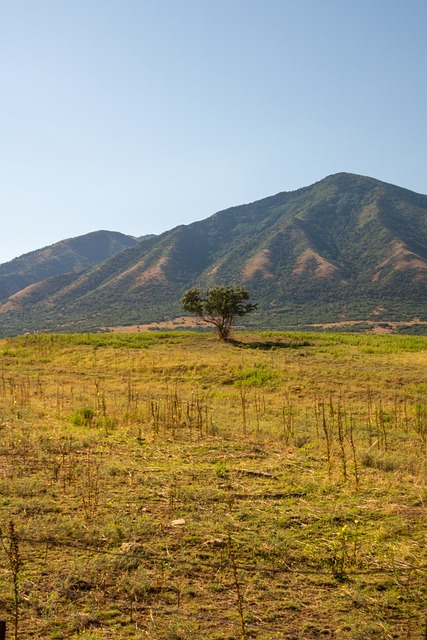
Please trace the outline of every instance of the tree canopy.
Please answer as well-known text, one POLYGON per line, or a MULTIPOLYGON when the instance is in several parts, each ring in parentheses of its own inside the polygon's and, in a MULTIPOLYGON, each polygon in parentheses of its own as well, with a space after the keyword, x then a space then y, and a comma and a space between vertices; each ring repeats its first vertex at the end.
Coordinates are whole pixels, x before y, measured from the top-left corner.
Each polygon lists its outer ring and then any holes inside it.
POLYGON ((181 305, 184 311, 198 315, 203 321, 216 327, 220 338, 223 340, 227 340, 236 317, 240 317, 257 309, 257 304, 248 302, 250 295, 248 291, 242 286, 218 286, 207 290, 203 297, 199 288, 194 288, 187 290, 181 300, 181 305))

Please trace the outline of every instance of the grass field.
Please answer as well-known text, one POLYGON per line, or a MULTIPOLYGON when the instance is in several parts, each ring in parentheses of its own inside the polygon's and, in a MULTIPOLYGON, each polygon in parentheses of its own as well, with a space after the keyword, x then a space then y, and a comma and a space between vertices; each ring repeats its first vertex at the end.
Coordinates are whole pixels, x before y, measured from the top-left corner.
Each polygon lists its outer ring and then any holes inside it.
POLYGON ((147 332, 138 334, 62 335, 26 336, 0 341, 0 525, 2 536, 0 572, 0 618, 8 622, 7 638, 72 639, 90 640, 131 638, 160 640, 316 638, 361 639, 424 639, 426 630, 427 564, 426 526, 427 506, 427 338, 354 334, 238 333, 232 343, 219 342, 212 334, 147 332))

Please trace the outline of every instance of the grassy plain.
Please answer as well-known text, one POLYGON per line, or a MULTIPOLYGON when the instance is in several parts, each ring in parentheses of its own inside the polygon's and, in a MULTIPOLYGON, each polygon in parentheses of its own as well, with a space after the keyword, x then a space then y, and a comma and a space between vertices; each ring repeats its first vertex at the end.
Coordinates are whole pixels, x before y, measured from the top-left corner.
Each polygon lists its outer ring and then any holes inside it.
POLYGON ((233 343, 221 343, 212 334, 148 332, 139 334, 63 335, 26 336, 0 341, 0 524, 2 535, 0 574, 0 618, 8 622, 8 636, 21 638, 94 640, 120 638, 176 640, 255 638, 424 639, 427 589, 426 517, 427 513, 427 338, 352 334, 239 333, 233 343))

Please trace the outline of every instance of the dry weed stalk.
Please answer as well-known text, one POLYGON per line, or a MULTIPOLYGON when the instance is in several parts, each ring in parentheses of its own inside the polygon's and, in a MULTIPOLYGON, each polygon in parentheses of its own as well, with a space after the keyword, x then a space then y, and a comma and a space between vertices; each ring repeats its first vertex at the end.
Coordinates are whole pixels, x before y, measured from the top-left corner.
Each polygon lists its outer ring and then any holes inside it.
POLYGON ((342 409, 341 404, 338 404, 336 415, 339 445, 340 445, 340 453, 342 466, 342 470, 344 482, 348 482, 347 464, 347 460, 345 446, 345 434, 343 420, 343 413, 342 409))
POLYGON ((245 436, 247 432, 247 411, 246 413, 247 402, 246 395, 244 390, 243 387, 240 387, 240 395, 242 412, 243 432, 245 436))
POLYGON ((350 415, 349 426, 349 431, 348 429, 349 436, 349 440, 352 453, 354 469, 356 489, 356 491, 359 491, 360 485, 360 480, 358 462, 356 452, 356 448, 354 438, 354 426, 353 417, 354 416, 350 415))
POLYGON ((100 489, 100 462, 90 454, 88 454, 83 467, 82 484, 82 500, 84 513, 88 522, 92 522, 94 519, 97 513, 99 505, 100 489))
POLYGON ((295 435, 295 415, 296 413, 294 405, 291 402, 289 396, 286 396, 286 404, 282 408, 283 431, 283 435, 284 441, 286 446, 288 446, 295 435))
POLYGON ((328 424, 326 416, 325 404, 322 400, 319 404, 320 404, 320 409, 321 421, 322 428, 325 438, 326 450, 327 458, 328 478, 331 482, 332 472, 332 432, 331 423, 328 424))
POLYGON ((8 536, 4 536, 0 529, 0 534, 3 548, 7 556, 9 567, 12 575, 13 587, 14 628, 14 638, 17 640, 18 636, 19 617, 20 613, 19 608, 20 601, 19 594, 19 574, 23 565, 20 555, 18 536, 15 529, 14 522, 10 520, 8 528, 8 536), (4 539, 9 539, 7 544, 4 539))
POLYGON ((247 635, 245 619, 244 614, 244 600, 240 581, 239 580, 236 558, 235 555, 230 531, 228 531, 228 554, 233 574, 233 584, 236 592, 237 600, 237 604, 239 615, 239 619, 241 627, 241 640, 247 640, 248 636, 247 635))

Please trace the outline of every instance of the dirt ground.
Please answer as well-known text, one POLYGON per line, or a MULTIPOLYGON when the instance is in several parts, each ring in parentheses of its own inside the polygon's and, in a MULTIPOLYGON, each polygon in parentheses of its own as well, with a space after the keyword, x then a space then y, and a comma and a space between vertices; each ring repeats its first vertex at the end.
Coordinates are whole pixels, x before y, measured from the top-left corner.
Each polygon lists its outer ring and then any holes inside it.
MULTIPOLYGON (((147 331, 181 329, 183 330, 200 327, 207 327, 206 323, 197 317, 181 316, 175 318, 159 322, 134 325, 128 325, 107 327, 108 331, 116 333, 135 333, 147 331)), ((345 321, 326 323, 316 323, 303 325, 309 327, 321 329, 335 329, 352 327, 356 327, 361 324, 365 324, 369 326, 369 332, 379 334, 387 334, 396 332, 399 327, 418 324, 427 326, 427 322, 416 319, 411 321, 401 322, 381 322, 369 320, 365 321, 358 320, 356 321, 345 321)), ((300 328, 296 325, 283 326, 283 330, 294 330, 300 328)))

